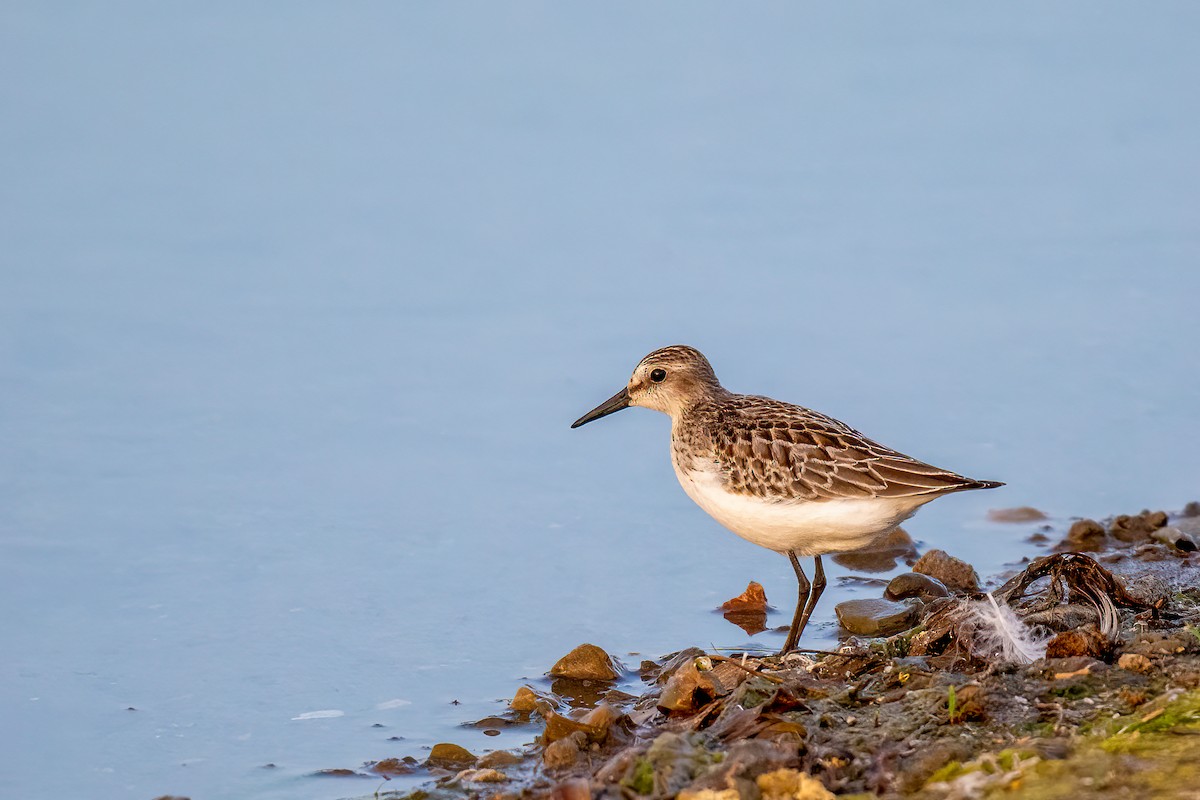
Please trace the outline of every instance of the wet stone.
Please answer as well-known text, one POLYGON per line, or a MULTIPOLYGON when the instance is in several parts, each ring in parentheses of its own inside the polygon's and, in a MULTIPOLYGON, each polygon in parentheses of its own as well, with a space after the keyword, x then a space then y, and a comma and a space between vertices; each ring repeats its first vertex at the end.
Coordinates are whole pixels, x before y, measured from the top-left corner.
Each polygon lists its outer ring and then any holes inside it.
POLYGON ((732 598, 721 605, 719 610, 728 613, 766 613, 768 606, 764 588, 757 582, 751 581, 744 592, 739 596, 732 598))
POLYGON ((672 673, 664 688, 657 704, 658 708, 666 712, 691 712, 708 701, 724 693, 724 688, 711 669, 700 670, 698 662, 709 660, 701 657, 689 661, 681 666, 672 673))
POLYGON ((1167 526, 1156 530, 1149 536, 1155 541, 1166 544, 1182 552, 1192 552, 1197 550, 1200 543, 1200 538, 1194 534, 1173 526, 1167 526))
POLYGON ((949 596, 950 592, 946 586, 939 580, 930 576, 912 572, 908 572, 897 576, 890 581, 884 592, 884 597, 889 600, 898 600, 910 597, 918 597, 924 600, 931 600, 935 598, 949 596))
POLYGON ((509 704, 511 709, 520 713, 529 713, 535 710, 538 696, 530 686, 521 686, 516 692, 509 704))
POLYGON ((1067 535, 1062 544, 1066 549, 1084 551, 1098 551, 1103 549, 1106 536, 1104 528, 1096 521, 1089 519, 1081 519, 1073 523, 1069 530, 1067 535))
POLYGON ((913 567, 914 572, 927 575, 940 581, 948 588, 955 591, 974 592, 979 591, 979 578, 974 568, 969 564, 937 548, 924 554, 913 567))
POLYGON ((577 731, 567 737, 550 743, 546 748, 543 754, 543 761, 547 769, 563 769, 573 766, 578 759, 581 748, 586 744, 587 738, 583 732, 577 731))
POLYGON ((619 677, 618 665, 604 650, 592 644, 585 643, 577 647, 558 661, 549 672, 551 677, 579 680, 614 681, 619 677))
POLYGON ((1147 541, 1155 531, 1167 524, 1167 514, 1161 511, 1153 512, 1145 511, 1140 514, 1132 516, 1128 515, 1121 515, 1114 518, 1109 529, 1109 534, 1117 540, 1128 543, 1137 543, 1147 541))
POLYGON ((434 745, 426 763, 432 767, 459 768, 472 765, 476 762, 476 758, 471 752, 456 744, 450 743, 441 743, 434 745))
POLYGON ((415 764, 410 763, 406 760, 402 760, 397 758, 389 758, 374 763, 369 766, 370 770, 380 775, 389 776, 395 776, 408 774, 414 771, 415 764))
POLYGON ((518 755, 504 750, 498 750, 486 754, 480 757, 477 764, 480 768, 489 768, 493 769, 511 766, 520 763, 521 759, 518 755))
POLYGON ((484 769, 473 769, 463 770, 455 776, 455 781, 465 782, 488 783, 498 783, 510 780, 506 774, 495 769, 486 768, 484 769))
POLYGON ((908 598, 899 602, 882 599, 858 599, 846 601, 837 605, 834 609, 840 625, 850 633, 867 636, 888 636, 911 628, 917 624, 923 604, 918 598, 908 598))

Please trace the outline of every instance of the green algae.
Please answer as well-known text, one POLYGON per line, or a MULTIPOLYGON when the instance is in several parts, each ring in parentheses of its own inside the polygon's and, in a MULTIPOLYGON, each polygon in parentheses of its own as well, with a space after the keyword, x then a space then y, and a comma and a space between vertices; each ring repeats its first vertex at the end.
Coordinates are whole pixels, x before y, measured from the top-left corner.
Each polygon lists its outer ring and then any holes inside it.
POLYGON ((1095 726, 1092 734, 1079 738, 1073 754, 1065 760, 1041 760, 1032 748, 1009 749, 964 763, 951 762, 934 774, 926 785, 951 785, 960 780, 980 782, 980 777, 966 777, 978 772, 993 776, 991 782, 983 778, 984 797, 996 800, 1003 797, 1024 800, 1077 800, 1081 792, 1098 800, 1128 800, 1129 796, 1185 800, 1195 798, 1195 786, 1200 785, 1200 690, 1166 697, 1140 707, 1137 712, 1095 726))

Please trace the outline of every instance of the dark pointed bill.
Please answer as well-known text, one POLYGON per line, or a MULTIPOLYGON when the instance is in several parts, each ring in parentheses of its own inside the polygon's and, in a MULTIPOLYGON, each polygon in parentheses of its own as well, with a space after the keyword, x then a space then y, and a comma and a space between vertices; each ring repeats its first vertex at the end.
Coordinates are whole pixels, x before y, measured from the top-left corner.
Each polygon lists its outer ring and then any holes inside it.
POLYGON ((581 417, 571 425, 572 430, 583 425, 629 407, 630 401, 627 389, 623 388, 615 395, 581 417))

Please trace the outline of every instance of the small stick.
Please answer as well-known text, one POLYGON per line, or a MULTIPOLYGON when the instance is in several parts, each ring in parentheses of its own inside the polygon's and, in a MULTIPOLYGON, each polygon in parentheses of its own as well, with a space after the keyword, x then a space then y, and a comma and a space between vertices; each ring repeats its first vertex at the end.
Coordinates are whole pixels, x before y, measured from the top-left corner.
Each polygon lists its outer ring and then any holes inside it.
POLYGON ((739 660, 715 654, 707 657, 721 662, 730 663, 739 668, 753 675, 764 678, 770 682, 778 684, 784 684, 783 680, 779 678, 756 670, 741 664, 739 660))

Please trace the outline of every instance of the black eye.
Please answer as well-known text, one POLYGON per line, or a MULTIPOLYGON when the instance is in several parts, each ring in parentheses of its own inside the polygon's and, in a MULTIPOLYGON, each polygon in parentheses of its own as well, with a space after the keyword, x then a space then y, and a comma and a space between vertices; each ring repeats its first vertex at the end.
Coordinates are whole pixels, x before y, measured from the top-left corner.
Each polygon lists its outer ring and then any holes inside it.
POLYGON ((651 382, 660 383, 666 378, 666 371, 660 368, 658 368, 651 371, 650 376, 651 382))

